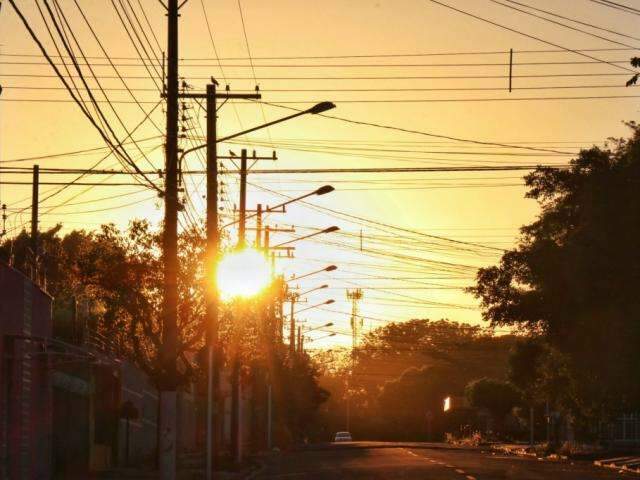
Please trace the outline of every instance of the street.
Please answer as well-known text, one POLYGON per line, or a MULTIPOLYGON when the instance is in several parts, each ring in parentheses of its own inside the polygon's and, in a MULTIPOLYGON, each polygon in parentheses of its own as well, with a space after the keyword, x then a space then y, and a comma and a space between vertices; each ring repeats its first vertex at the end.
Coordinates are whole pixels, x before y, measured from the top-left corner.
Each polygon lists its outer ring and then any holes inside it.
POLYGON ((271 461, 266 470, 257 479, 362 479, 485 480, 503 479, 540 480, 546 479, 565 480, 613 479, 633 476, 595 467, 589 462, 553 462, 513 456, 495 455, 485 451, 466 449, 454 449, 442 444, 422 444, 362 443, 355 443, 315 448, 311 447, 303 451, 286 453, 271 461))

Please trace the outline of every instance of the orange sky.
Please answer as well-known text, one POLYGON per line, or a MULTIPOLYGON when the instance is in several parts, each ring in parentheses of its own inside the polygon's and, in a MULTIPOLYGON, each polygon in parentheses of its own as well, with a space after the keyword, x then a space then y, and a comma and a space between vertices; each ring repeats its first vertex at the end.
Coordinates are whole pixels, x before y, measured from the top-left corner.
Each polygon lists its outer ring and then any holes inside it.
MULTIPOLYGON (((337 103, 336 116, 464 138, 556 148, 568 152, 626 133, 621 121, 635 119, 640 98, 610 99, 495 101, 531 97, 633 96, 637 90, 621 88, 627 78, 622 68, 593 62, 572 52, 526 53, 522 50, 558 50, 545 44, 468 17, 425 0, 312 2, 243 0, 242 4, 247 36, 264 100, 272 103, 329 100, 337 103), (504 76, 510 47, 516 50, 514 75, 613 74, 604 76, 514 78, 514 92, 505 91, 507 79, 379 79, 383 77, 470 76, 504 76), (467 54, 368 58, 261 58, 446 53, 467 54), (290 77, 364 77, 379 77, 366 80, 327 79, 299 80, 290 77), (591 85, 608 88, 517 89, 521 87, 579 87, 591 85), (499 88, 503 90, 424 90, 444 88, 499 88), (462 99, 495 99, 491 101, 441 101, 462 99), (472 54, 468 52, 498 52, 502 54, 472 54)), ((472 283, 474 267, 495 263, 500 252, 485 249, 468 252, 451 243, 404 232, 401 239, 386 231, 297 205, 267 220, 272 225, 296 225, 298 236, 310 232, 303 227, 340 226, 344 233, 298 244, 295 260, 278 260, 285 274, 301 274, 335 262, 340 270, 301 282, 305 289, 328 281, 331 288, 310 296, 310 305, 335 297, 333 312, 311 311, 300 316, 311 325, 333 320, 339 332, 349 331, 345 287, 366 287, 361 313, 376 319, 441 318, 478 323, 481 317, 473 298, 459 289, 472 283), (360 229, 365 251, 358 251, 360 229)), ((535 217, 537 207, 525 198, 519 172, 316 175, 251 175, 252 184, 294 196, 331 182, 337 191, 312 202, 347 214, 430 234, 502 248, 512 246, 519 226, 535 217)), ((247 137, 244 144, 221 145, 221 153, 246 147, 268 155, 272 143, 278 145, 278 163, 260 162, 259 168, 449 166, 564 162, 568 156, 525 156, 521 150, 487 147, 318 118, 304 117, 247 137)), ((57 79, 38 76, 53 74, 41 57, 15 56, 39 53, 8 3, 0 14, 0 81, 5 89, 0 102, 0 161, 104 146, 75 104, 10 100, 69 99, 57 79)), ((200 0, 188 0, 181 17, 181 72, 196 89, 203 89, 208 77, 227 78, 233 90, 252 90, 254 85, 237 0, 204 1, 222 68, 216 62, 200 0)), ((95 187, 70 200, 85 188, 72 187, 42 204, 44 227, 63 221, 66 228, 94 228, 107 221, 125 227, 130 218, 145 217, 156 223, 162 214, 152 191, 131 187, 95 187)), ((619 43, 598 39, 514 11, 486 0, 449 0, 450 5, 571 49, 601 49, 640 45, 640 40, 572 24, 619 43)), ((158 94, 136 54, 109 1, 81 2, 110 56, 127 58, 115 61, 124 76, 132 89, 146 110, 158 101, 158 94)), ((528 0, 531 5, 631 36, 638 36, 636 16, 583 0, 560 2, 528 0)), ((288 111, 269 106, 226 105, 219 111, 222 136, 283 115, 288 111)), ((29 221, 29 212, 15 213, 29 202, 30 186, 0 186, 0 199, 10 207, 10 230, 29 221)), ((87 56, 103 56, 71 0, 60 2, 87 56)), ((165 17, 157 0, 131 0, 142 22, 141 4, 163 48, 165 17)), ((43 167, 90 167, 107 152, 103 151, 37 161, 43 167)), ((203 178, 194 177, 185 184, 193 205, 189 219, 202 219, 203 178)), ((114 107, 129 129, 144 117, 138 105, 117 103, 114 107)), ((55 54, 37 10, 30 1, 23 10, 50 51, 55 54)), ((141 143, 155 169, 163 165, 161 137, 141 143)), ((282 199, 251 186, 248 205, 276 203, 282 199)), ((606 61, 627 61, 632 50, 588 53, 606 61)), ((160 133, 148 122, 134 134, 137 139, 157 137, 160 133)), ((226 178, 229 206, 237 202, 237 179, 226 178)), ((187 114, 204 128, 205 117, 195 105, 187 114)), ((132 100, 124 91, 108 91, 111 100, 132 100)), ((99 77, 115 75, 110 66, 95 66, 99 77)), ((102 79, 104 88, 123 88, 118 79, 102 79)), ((29 176, 0 173, 0 180, 28 180, 29 176)), ((43 181, 68 181, 72 176, 43 175, 43 181)), ((351 341, 340 334, 317 345, 351 341)), ((112 111, 107 116, 121 137, 123 131, 112 111)), ((163 129, 163 113, 158 109, 152 118, 163 129)), ((100 166, 117 167, 117 160, 108 157, 100 166)), ((187 160, 194 169, 201 165, 198 155, 187 160)), ((33 160, 0 166, 32 166, 33 160)), ((381 324, 376 320, 365 320, 365 329, 381 324)), ((191 136, 202 136, 200 129, 188 131, 191 136)), ((43 193, 58 187, 42 186, 43 193)), ((286 241, 287 233, 273 240, 286 241)), ((152 168, 141 158, 142 168, 152 168)), ((128 181, 119 177, 105 181, 128 181)))

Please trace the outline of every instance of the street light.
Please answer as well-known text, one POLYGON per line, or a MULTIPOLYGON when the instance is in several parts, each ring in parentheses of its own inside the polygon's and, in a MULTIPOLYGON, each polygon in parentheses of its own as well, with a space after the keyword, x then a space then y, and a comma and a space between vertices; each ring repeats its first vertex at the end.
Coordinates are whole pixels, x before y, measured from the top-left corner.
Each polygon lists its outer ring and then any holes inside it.
POLYGON ((316 287, 306 291, 299 293, 295 292, 291 292, 293 293, 298 297, 302 297, 310 293, 321 289, 325 289, 329 287, 328 286, 327 284, 323 284, 323 285, 316 287))
MULTIPOLYGON (((329 299, 324 302, 310 306, 294 312, 295 314, 308 310, 326 305, 332 304, 336 301, 332 299, 329 299)), ((290 316, 286 314, 285 314, 284 316, 290 316)))
POLYGON ((304 330, 306 334, 312 331, 321 329, 333 326, 335 324, 332 322, 330 322, 323 325, 306 329, 305 331, 304 328, 303 327, 303 332, 304 330))
MULTIPOLYGON (((336 107, 334 103, 327 101, 321 102, 306 110, 301 111, 291 115, 254 127, 223 137, 217 139, 215 143, 221 143, 247 134, 255 131, 275 125, 306 114, 320 114, 336 107)), ((181 161, 187 154, 207 147, 207 144, 203 144, 184 150, 179 157, 181 161)))
MULTIPOLYGON (((309 193, 293 198, 281 203, 271 207, 268 207, 263 213, 269 213, 290 204, 304 199, 315 195, 319 196, 324 195, 331 192, 336 189, 330 185, 325 185, 309 193)), ((222 226, 221 229, 237 224, 241 220, 236 220, 222 226)), ((245 219, 249 219, 254 217, 259 214, 255 212, 245 216, 245 219)))
POLYGON ((313 338, 308 340, 308 342, 311 342, 331 337, 336 336, 337 332, 333 332, 329 334, 324 336, 313 338))
MULTIPOLYGON (((207 143, 182 151, 177 165, 181 165, 184 158, 188 153, 207 148, 212 147, 207 153, 207 192, 214 191, 212 195, 208 193, 207 208, 207 219, 209 227, 207 229, 207 251, 210 255, 209 261, 217 260, 218 252, 218 238, 220 230, 217 225, 217 213, 214 206, 217 194, 218 173, 217 156, 217 144, 278 123, 306 114, 319 114, 336 107, 332 102, 321 102, 306 110, 241 132, 221 138, 217 138, 215 96, 215 85, 207 86, 207 108, 212 104, 214 110, 209 112, 209 121, 207 127, 207 143), (215 222, 210 222, 210 217, 216 218, 215 222)), ((208 341, 208 349, 207 374, 208 378, 207 405, 207 479, 211 476, 212 441, 213 383, 213 345, 208 341)), ((207 319, 210 324, 217 323, 217 308, 207 308, 207 319)), ((333 191, 333 187, 325 186, 316 190, 313 194, 320 195, 333 191)), ((208 305, 215 305, 216 298, 208 298, 208 305)))
POLYGON ((321 235, 325 233, 337 232, 341 228, 334 225, 333 227, 325 228, 324 230, 320 230, 316 232, 311 233, 302 237, 293 238, 279 244, 269 248, 277 248, 282 247, 291 243, 300 241, 301 240, 305 240, 308 238, 314 237, 317 235, 321 235))
POLYGON ((295 276, 289 279, 285 280, 287 282, 300 279, 305 278, 312 275, 323 272, 328 272, 335 271, 338 267, 335 265, 330 265, 326 267, 325 268, 307 273, 300 276, 295 276))
MULTIPOLYGON (((315 338, 306 337, 300 334, 299 341, 299 349, 300 353, 304 353, 304 345, 305 341, 310 342, 311 342, 327 338, 332 337, 336 335, 336 332, 335 332, 330 333, 330 334, 315 338)), ((333 325, 332 323, 328 325, 333 325)), ((321 328, 323 327, 319 327, 317 328, 321 328)))
POLYGON ((332 226, 322 230, 300 237, 295 238, 281 243, 270 248, 278 248, 289 244, 295 242, 313 237, 319 235, 323 234, 330 233, 340 230, 338 226, 332 226))

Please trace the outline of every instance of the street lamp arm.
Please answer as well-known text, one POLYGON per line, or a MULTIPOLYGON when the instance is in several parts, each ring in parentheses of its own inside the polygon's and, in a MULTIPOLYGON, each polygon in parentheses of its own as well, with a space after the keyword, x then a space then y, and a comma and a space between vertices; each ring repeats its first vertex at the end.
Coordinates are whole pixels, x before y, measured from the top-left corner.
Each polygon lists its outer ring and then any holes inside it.
MULTIPOLYGON (((308 193, 291 199, 281 203, 272 207, 268 207, 265 211, 267 213, 271 212, 297 201, 316 195, 323 195, 330 192, 334 190, 333 186, 326 185, 308 193)), ((230 222, 224 225, 220 228, 221 230, 228 227, 239 223, 241 220, 235 220, 232 222, 230 222)), ((256 212, 245 216, 245 220, 255 217, 259 214, 256 212)))
POLYGON ((297 294, 297 297, 302 297, 312 292, 322 289, 328 288, 328 285, 326 284, 319 286, 311 289, 304 292, 300 293, 297 294))
MULTIPOLYGON (((224 142, 273 125, 307 114, 319 114, 336 107, 334 103, 325 101, 326 102, 321 102, 306 110, 295 113, 270 122, 223 137, 217 139, 216 143, 224 142)), ((207 144, 203 144, 184 150, 179 157, 181 161, 187 154, 207 147, 207 144)))
POLYGON ((273 248, 280 247, 287 245, 291 243, 310 238, 321 234, 334 232, 335 231, 339 230, 339 227, 335 226, 333 226, 326 229, 315 232, 312 233, 305 236, 300 237, 292 239, 274 246, 273 248))
MULTIPOLYGON (((332 299, 331 299, 324 302, 310 306, 294 312, 294 314, 297 314, 301 312, 315 308, 316 308, 329 304, 336 302, 332 299)), ((285 313, 284 317, 289 317, 290 315, 285 313)))
POLYGON ((297 280, 316 274, 316 273, 327 272, 333 271, 337 269, 337 266, 333 265, 330 265, 322 269, 310 272, 309 273, 294 277, 291 278, 284 281, 287 282, 297 280))
POLYGON ((306 330, 304 327, 303 330, 306 333, 312 332, 310 331, 320 330, 331 327, 334 325, 333 322, 329 322, 325 324, 315 327, 310 327, 312 328, 307 327, 306 330))

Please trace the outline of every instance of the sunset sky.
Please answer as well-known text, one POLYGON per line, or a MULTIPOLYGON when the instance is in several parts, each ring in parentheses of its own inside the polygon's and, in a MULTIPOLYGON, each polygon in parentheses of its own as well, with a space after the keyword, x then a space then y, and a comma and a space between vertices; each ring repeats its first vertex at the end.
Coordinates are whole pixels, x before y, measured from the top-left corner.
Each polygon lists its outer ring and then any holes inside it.
MULTIPOLYGON (((234 91, 252 91, 258 82, 264 102, 302 109, 327 99, 338 106, 327 115, 396 128, 390 129, 350 123, 339 119, 305 116, 218 147, 221 154, 246 148, 266 156, 276 149, 278 162, 260 161, 254 168, 430 167, 565 164, 580 149, 628 133, 622 122, 637 119, 639 90, 623 86, 632 73, 628 61, 640 43, 637 17, 587 0, 498 2, 487 0, 446 0, 441 3, 529 35, 525 36, 427 0, 325 1, 189 0, 180 12, 180 73, 196 92, 204 89, 210 75, 234 91), (598 38, 514 10, 526 3, 540 10, 527 11, 602 37, 598 38), (538 148, 528 150, 449 140, 427 134, 538 148), (509 49, 514 49, 513 92, 508 92, 509 49), (579 20, 583 25, 546 14, 542 10, 579 20), (584 24, 595 24, 609 31, 597 30, 584 24)), ((273 205, 331 183, 336 191, 289 207, 286 214, 270 214, 265 223, 297 231, 274 235, 274 244, 336 224, 342 231, 296 243, 295 259, 277 259, 278 267, 289 278, 336 263, 338 270, 299 281, 303 291, 327 282, 331 288, 311 294, 302 308, 333 298, 337 302, 299 315, 311 327, 330 321, 337 336, 307 346, 311 347, 350 343, 347 288, 364 288, 360 309, 366 331, 387 321, 415 318, 443 318, 476 324, 483 322, 476 300, 462 290, 473 283, 476 268, 493 264, 516 241, 519 227, 536 217, 537 204, 524 198, 523 171, 446 173, 251 174, 248 205, 273 205)), ((0 13, 0 156, 0 167, 89 168, 108 155, 107 147, 65 91, 7 1, 0 13), (85 152, 32 160, 38 156, 90 150, 85 152)), ((154 81, 161 86, 161 53, 155 38, 142 39, 155 63, 145 69, 119 17, 150 24, 163 50, 166 43, 164 10, 157 0, 79 1, 102 44, 140 103, 135 105, 87 27, 74 0, 59 1, 85 55, 93 58, 95 72, 124 125, 131 131, 160 100, 154 81)), ((41 203, 43 228, 62 222, 66 230, 96 228, 111 221, 124 229, 133 218, 147 218, 156 226, 163 214, 159 200, 152 190, 134 185, 131 176, 90 176, 81 181, 132 184, 126 186, 70 187, 41 203)), ((220 135, 226 135, 291 113, 288 109, 265 104, 228 103, 219 110, 220 135)), ((128 150, 143 170, 163 168, 164 115, 160 104, 151 116, 158 129, 146 121, 134 134, 140 149, 128 144, 128 150)), ((0 201, 8 206, 7 230, 11 236, 30 223, 30 185, 0 185, 0 201)), ((204 211, 204 176, 192 175, 185 178, 186 213, 181 216, 181 225, 202 224, 204 211)), ((203 143, 205 115, 195 102, 188 102, 184 148, 203 143)), ((34 3, 20 2, 31 25, 51 55, 57 55, 34 3)), ((224 174, 224 221, 229 222, 238 199, 237 176, 224 174)), ((120 139, 127 134, 113 111, 101 103, 120 139)), ((71 181, 76 175, 41 174, 42 183, 71 181)), ((30 181, 30 175, 0 172, 0 181, 30 181)), ((203 156, 189 155, 185 168, 202 169, 203 156)), ((113 156, 103 159, 98 168, 122 168, 113 156)), ((41 198, 60 189, 57 185, 42 185, 41 198)), ((317 331, 309 335, 319 337, 329 332, 317 331)), ((234 169, 232 162, 224 161, 225 168, 234 169)))

